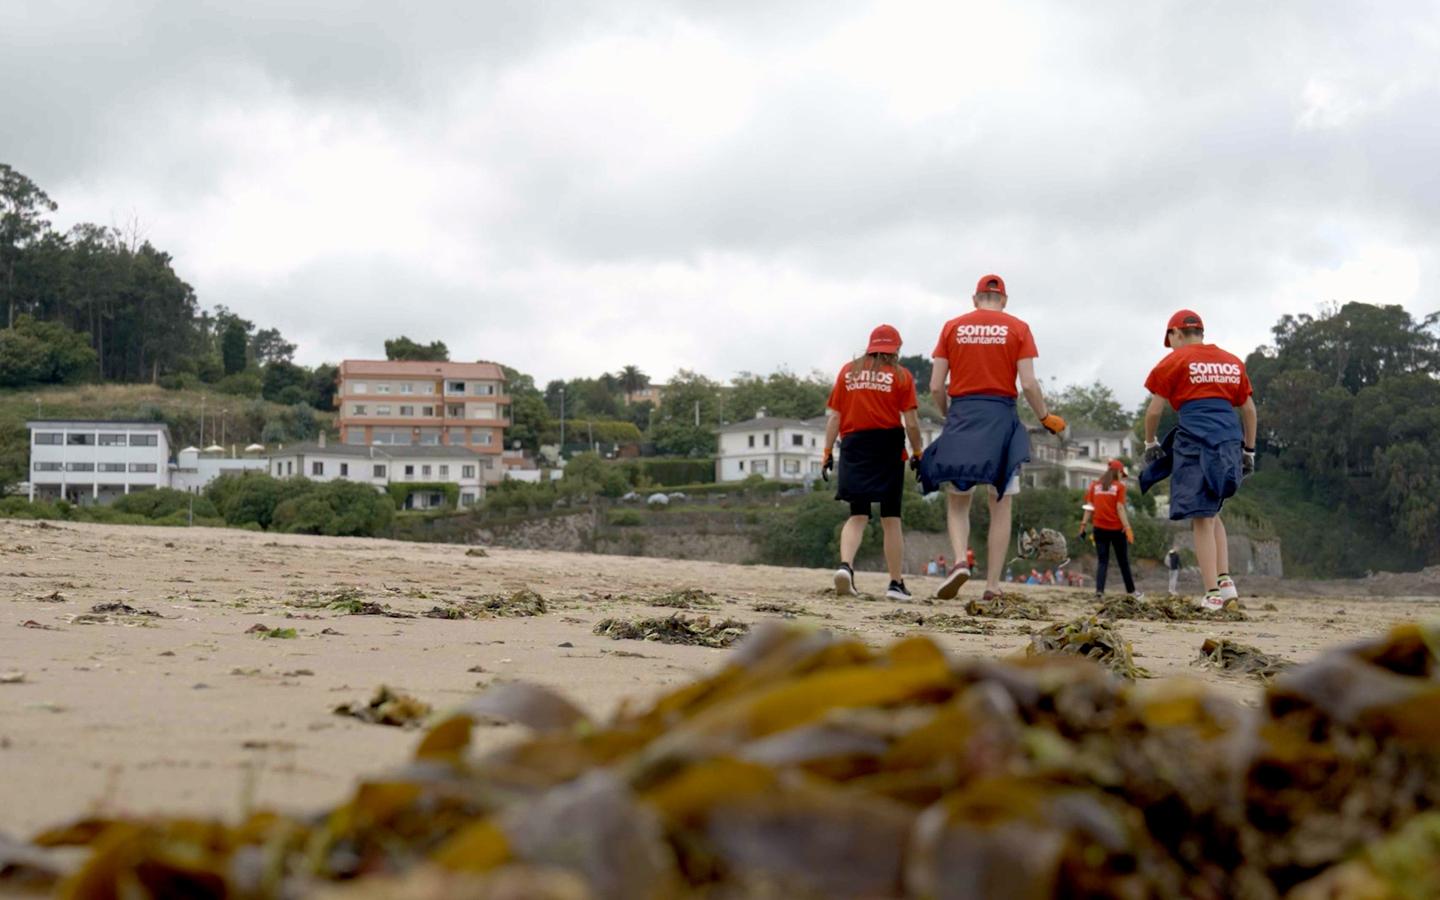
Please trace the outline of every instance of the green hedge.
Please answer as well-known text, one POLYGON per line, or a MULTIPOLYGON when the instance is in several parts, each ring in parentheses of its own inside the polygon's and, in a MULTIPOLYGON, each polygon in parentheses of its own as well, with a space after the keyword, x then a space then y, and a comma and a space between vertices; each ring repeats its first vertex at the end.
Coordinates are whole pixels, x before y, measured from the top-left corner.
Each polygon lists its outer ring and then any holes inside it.
POLYGON ((713 458, 685 459, 650 458, 638 460, 638 472, 656 485, 664 487, 682 485, 706 484, 715 483, 715 462, 713 458))

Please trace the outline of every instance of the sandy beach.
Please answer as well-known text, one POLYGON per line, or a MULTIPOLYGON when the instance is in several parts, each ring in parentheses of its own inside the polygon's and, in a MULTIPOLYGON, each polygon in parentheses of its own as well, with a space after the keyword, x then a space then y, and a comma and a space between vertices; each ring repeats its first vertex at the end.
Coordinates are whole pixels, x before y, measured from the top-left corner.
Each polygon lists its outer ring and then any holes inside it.
MULTIPOLYGON (((488 548, 486 556, 468 555, 465 546, 278 535, 227 530, 146 528, 0 521, 0 789, 0 831, 22 838, 43 827, 88 814, 186 813, 232 817, 253 806, 306 811, 339 801, 359 777, 398 763, 408 755, 420 733, 337 716, 336 705, 366 700, 382 684, 408 692, 441 712, 494 682, 528 680, 555 687, 593 714, 604 715, 625 698, 643 699, 723 664, 728 650, 599 637, 592 629, 604 617, 668 616, 676 610, 650 607, 646 600, 681 589, 701 589, 717 595, 719 607, 685 612, 752 623, 787 616, 754 610, 756 604, 793 603, 791 619, 804 626, 839 628, 878 644, 909 633, 929 633, 955 653, 1002 656, 1021 650, 1040 621, 989 620, 993 634, 955 634, 878 619, 898 606, 890 601, 826 597, 827 571, 488 548), (548 610, 536 616, 450 619, 424 617, 423 612, 526 589, 542 595, 548 610), (373 602, 413 618, 348 614, 329 605, 338 597, 373 602), (294 637, 265 637, 257 627, 294 630, 294 637), (116 603, 134 611, 95 612, 96 605, 116 603)), ((1394 598, 1246 596, 1249 622, 1118 622, 1140 665, 1155 675, 1201 678, 1242 699, 1258 697, 1258 682, 1193 665, 1205 637, 1232 638, 1295 661, 1308 660, 1324 647, 1381 631, 1395 623, 1435 616, 1439 597, 1394 598)), ((1019 588, 1047 602, 1052 620, 1074 618, 1092 608, 1084 593, 1056 588, 1019 588)), ((907 607, 920 613, 959 613, 981 586, 969 585, 955 602, 907 607)), ((513 739, 513 728, 496 726, 482 735, 491 745, 513 739)), ((933 592, 935 578, 910 581, 918 598, 933 592)), ((884 577, 863 574, 861 589, 881 590, 884 577)))

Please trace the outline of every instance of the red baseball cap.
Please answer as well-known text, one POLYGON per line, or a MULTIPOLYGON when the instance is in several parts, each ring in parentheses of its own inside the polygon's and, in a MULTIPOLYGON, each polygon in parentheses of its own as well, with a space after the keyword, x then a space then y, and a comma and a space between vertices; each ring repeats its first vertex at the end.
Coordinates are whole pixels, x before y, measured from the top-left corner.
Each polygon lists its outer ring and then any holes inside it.
POLYGON ((995 292, 1008 297, 1003 279, 999 276, 995 274, 989 274, 980 278, 977 284, 975 293, 995 292))
POLYGON ((889 324, 882 324, 872 331, 866 353, 897 353, 902 343, 898 330, 889 324))
POLYGON ((1108 468, 1115 471, 1124 471, 1124 463, 1119 459, 1111 459, 1108 464, 1108 468))
POLYGON ((1173 314, 1168 322, 1164 339, 1164 346, 1171 347, 1169 331, 1178 328, 1198 328, 1203 330, 1204 326, 1201 318, 1198 313, 1187 309, 1181 309, 1173 314))

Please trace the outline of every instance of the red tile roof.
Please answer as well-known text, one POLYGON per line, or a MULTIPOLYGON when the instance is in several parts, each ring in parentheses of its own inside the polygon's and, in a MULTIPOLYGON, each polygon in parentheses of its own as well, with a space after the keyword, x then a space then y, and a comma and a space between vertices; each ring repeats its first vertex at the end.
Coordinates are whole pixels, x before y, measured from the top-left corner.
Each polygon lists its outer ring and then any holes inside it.
POLYGON ((502 369, 497 364, 484 362, 468 363, 444 362, 368 360, 345 360, 339 366, 341 377, 421 377, 494 380, 504 381, 505 377, 502 369))

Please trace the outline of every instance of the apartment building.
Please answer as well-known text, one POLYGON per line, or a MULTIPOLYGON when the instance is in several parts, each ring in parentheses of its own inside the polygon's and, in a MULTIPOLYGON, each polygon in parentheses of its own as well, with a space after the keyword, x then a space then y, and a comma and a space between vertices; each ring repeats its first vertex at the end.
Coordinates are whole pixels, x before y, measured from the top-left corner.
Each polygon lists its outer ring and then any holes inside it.
POLYGON ((478 455, 482 481, 496 484, 502 476, 501 454, 504 448, 504 434, 512 419, 503 370, 493 363, 465 363, 347 360, 340 364, 336 397, 340 435, 344 445, 360 447, 464 447, 478 455))
POLYGON ((164 423, 133 421, 63 420, 31 420, 26 423, 30 433, 29 500, 63 500, 86 505, 110 502, 117 497, 137 491, 169 486, 170 432, 164 423))
MULTIPOLYGON (((323 440, 276 450, 269 457, 269 473, 276 478, 303 477, 316 481, 348 480, 368 484, 382 491, 393 484, 431 485, 445 483, 457 485, 459 506, 468 508, 483 499, 485 487, 482 464, 487 458, 463 446, 397 446, 332 444, 323 440)), ((443 506, 446 498, 441 491, 419 489, 406 495, 405 509, 428 509, 443 506)))

